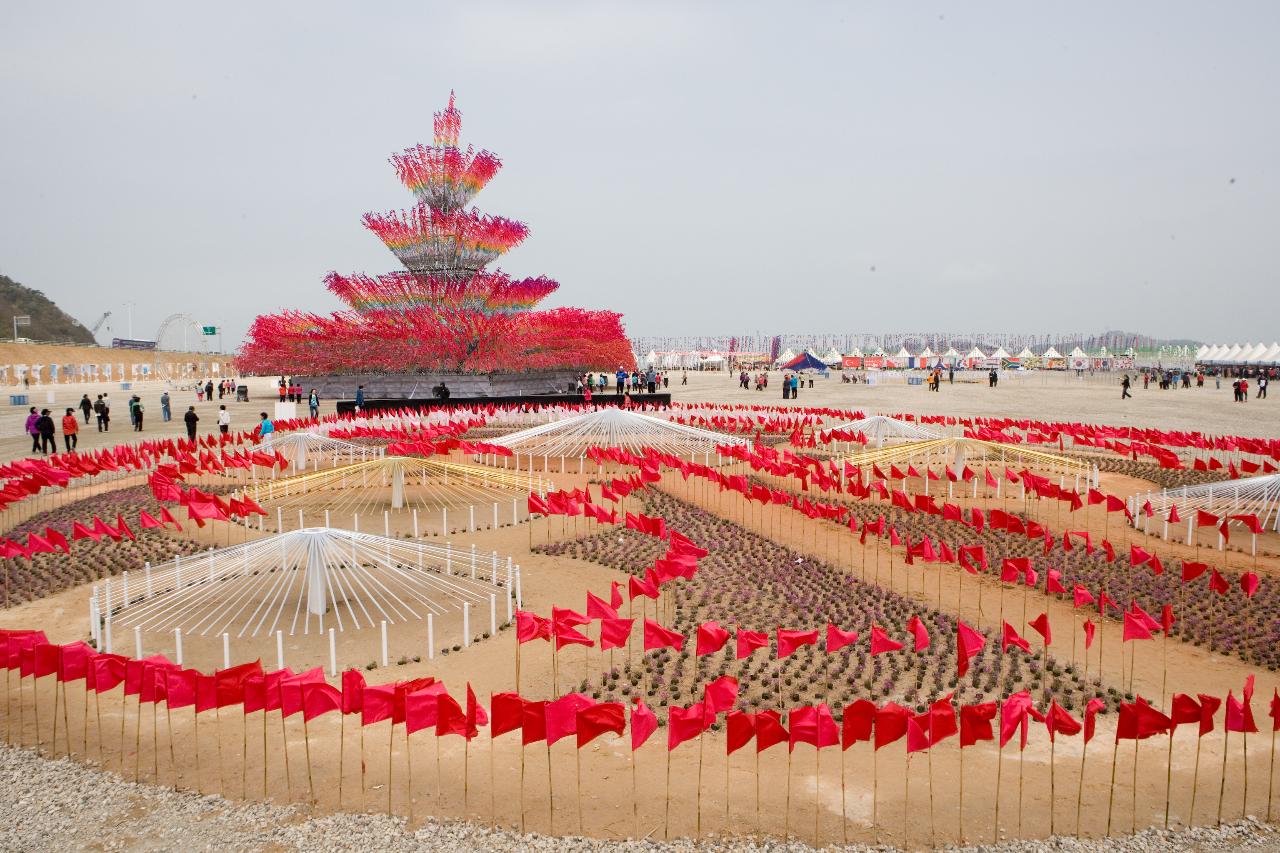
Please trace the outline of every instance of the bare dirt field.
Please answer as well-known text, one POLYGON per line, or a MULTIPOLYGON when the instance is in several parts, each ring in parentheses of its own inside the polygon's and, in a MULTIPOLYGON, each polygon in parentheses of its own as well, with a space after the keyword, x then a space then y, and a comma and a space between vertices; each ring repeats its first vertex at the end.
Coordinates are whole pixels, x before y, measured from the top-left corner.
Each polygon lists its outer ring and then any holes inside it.
MULTIPOLYGON (((771 543, 902 596, 911 606, 993 629, 996 609, 1026 637, 1029 619, 1044 611, 1056 628, 1046 654, 1153 702, 1174 692, 1225 695, 1256 673, 1255 713, 1264 732, 1249 737, 1213 735, 1199 740, 1184 726, 1175 737, 1114 745, 1115 714, 1104 715, 1086 752, 1077 736, 1050 743, 1039 726, 1026 750, 959 749, 954 739, 909 761, 899 746, 874 751, 868 743, 818 753, 809 746, 725 755, 724 731, 714 731, 667 754, 663 730, 633 758, 625 739, 606 735, 576 753, 571 740, 520 748, 518 733, 470 742, 376 724, 363 730, 334 713, 308 723, 266 714, 165 712, 112 692, 95 701, 80 690, 55 691, 50 679, 10 686, 5 718, 9 741, 99 767, 98 771, 9 751, 3 778, 15 820, 0 844, 8 849, 156 849, 179 844, 258 850, 387 847, 393 849, 596 849, 654 846, 659 839, 714 836, 713 849, 782 849, 772 838, 792 838, 813 845, 886 844, 907 848, 1026 839, 1079 834, 1093 842, 1061 841, 1063 849, 1275 849, 1269 829, 1260 824, 1096 841, 1151 826, 1176 828, 1264 816, 1271 810, 1269 700, 1280 681, 1275 671, 1177 639, 1124 650, 1119 620, 1099 619, 1099 642, 1087 652, 1069 599, 1009 596, 995 579, 927 566, 904 567, 899 547, 892 572, 888 549, 872 552, 847 530, 782 509, 753 513, 741 499, 667 473, 653 488, 715 518, 740 541, 771 543), (32 778, 58 792, 58 809, 41 808, 46 799, 32 778), (124 828, 114 841, 101 838, 102 820, 124 828), (589 835, 590 840, 558 841, 543 835, 589 835), (229 799, 166 791, 173 786, 229 799), (388 810, 408 823, 374 816, 388 810)), ((1019 417, 1271 437, 1280 436, 1280 413, 1268 399, 1233 404, 1229 389, 1134 390, 1134 399, 1121 401, 1117 376, 1008 375, 992 390, 982 375, 962 375, 936 393, 905 384, 864 385, 819 378, 794 401, 782 401, 775 371, 768 391, 743 390, 725 374, 672 373, 670 390, 678 402, 858 409, 867 412, 1019 417)), ((547 544, 618 533, 581 518, 510 522, 506 507, 498 528, 448 534, 453 545, 511 558, 522 567, 524 608, 546 615, 554 605, 582 610, 587 590, 602 595, 629 575, 620 564, 549 555, 547 544)), ((513 629, 428 660, 422 624, 410 620, 391 632, 391 666, 365 670, 371 684, 434 675, 458 698, 471 686, 481 699, 516 687, 517 647, 513 629)), ((556 656, 541 642, 519 648, 519 691, 529 699, 547 699, 582 685, 602 691, 607 673, 639 655, 637 629, 631 648, 606 654, 571 646, 556 656)), ((87 638, 86 585, 0 612, 0 626, 43 628, 55 643, 87 638)), ((1192 549, 1130 530, 1123 539, 1173 557, 1202 556, 1225 570, 1280 574, 1280 543, 1263 536, 1259 559, 1237 550, 1192 549)), ((349 632, 339 643, 339 666, 365 667, 379 658, 377 631, 349 632)), ((328 665, 328 648, 318 635, 289 636, 284 661, 295 669, 328 665)), ((145 436, 180 434, 181 422, 159 423, 159 382, 140 389, 148 411, 145 436)), ((237 428, 256 420, 274 386, 266 379, 252 381, 252 403, 230 405, 237 428)), ((187 644, 185 664, 209 671, 222 665, 222 645, 208 638, 187 644)), ((191 537, 204 546, 269 534, 215 524, 191 537)), ((274 643, 236 641, 232 662, 257 657, 275 667, 274 643)), ((1125 496, 1153 488, 1139 478, 1103 473, 1101 488, 1125 496)), ((82 448, 130 440, 123 406, 110 435, 87 431, 82 448)), ((1121 540, 1104 516, 1085 513, 1070 520, 1070 527, 1121 540)), ((598 489, 591 474, 555 473, 556 487, 598 489)), ((1060 531, 1067 522, 1032 503, 1027 516, 1060 531)), ((144 653, 177 654, 170 637, 147 636, 144 653)), ((17 458, 30 447, 19 437, 0 440, 0 457, 17 458)), ((460 624, 444 619, 438 645, 461 645, 460 624)), ((87 388, 57 390, 57 406, 71 406, 87 388)), ((201 427, 212 426, 217 400, 200 405, 201 427)), ((22 428, 17 414, 0 418, 10 436, 22 428)), ((194 394, 174 395, 175 415, 194 401, 194 394)), ((409 534, 400 516, 394 533, 409 534)))

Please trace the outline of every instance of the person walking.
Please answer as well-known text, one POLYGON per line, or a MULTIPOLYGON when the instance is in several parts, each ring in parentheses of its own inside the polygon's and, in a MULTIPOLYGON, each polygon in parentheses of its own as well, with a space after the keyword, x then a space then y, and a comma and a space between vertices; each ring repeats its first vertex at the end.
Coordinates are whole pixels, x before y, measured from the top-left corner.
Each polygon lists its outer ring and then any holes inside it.
POLYGON ((219 408, 217 423, 221 434, 226 435, 229 433, 229 428, 231 421, 230 413, 227 410, 225 405, 220 405, 219 408))
POLYGON ((616 382, 616 394, 620 396, 624 393, 624 386, 627 384, 628 374, 621 365, 615 374, 616 382))
POLYGON ((69 453, 76 448, 78 441, 78 435, 79 423, 74 413, 75 408, 67 408, 62 423, 65 450, 69 453))
POLYGON ((56 453, 56 430, 54 422, 50 414, 50 410, 46 408, 42 410, 36 425, 39 435, 42 454, 56 453))
POLYGON ((138 397, 132 396, 127 401, 127 409, 128 409, 131 426, 136 432, 137 428, 136 406, 138 397))
POLYGON ((194 406, 190 406, 184 416, 184 420, 189 441, 194 441, 196 437, 197 426, 199 419, 194 406))
POLYGON ((90 417, 93 407, 87 394, 84 394, 79 404, 79 408, 82 410, 85 424, 88 425, 90 421, 90 417))
POLYGON ((1264 374, 1260 374, 1257 381, 1258 388, 1256 396, 1256 399, 1265 399, 1267 395, 1268 377, 1264 374))
POLYGON ((38 427, 38 422, 40 417, 35 407, 30 407, 25 426, 26 433, 32 438, 33 442, 32 452, 36 453, 40 452, 40 435, 38 427))
POLYGON ((261 421, 258 428, 260 438, 264 438, 274 432, 275 430, 273 422, 268 418, 267 413, 263 412, 260 415, 261 421))
POLYGON ((205 392, 205 398, 211 402, 213 398, 213 384, 211 379, 206 381, 204 392, 205 392))
POLYGON ((361 411, 364 406, 365 397, 363 385, 359 385, 355 397, 355 404, 357 412, 361 411))
POLYGON ((143 431, 144 408, 139 396, 135 395, 130 402, 134 426, 134 430, 139 432, 143 431))
POLYGON ((320 402, 317 389, 313 388, 310 392, 308 401, 310 416, 313 419, 318 419, 320 402))
POLYGON ((1129 398, 1133 395, 1130 394, 1130 378, 1126 373, 1122 379, 1122 399, 1129 398))
POLYGON ((162 393, 160 398, 160 402, 162 410, 162 422, 170 422, 172 417, 171 410, 171 400, 167 390, 162 393))

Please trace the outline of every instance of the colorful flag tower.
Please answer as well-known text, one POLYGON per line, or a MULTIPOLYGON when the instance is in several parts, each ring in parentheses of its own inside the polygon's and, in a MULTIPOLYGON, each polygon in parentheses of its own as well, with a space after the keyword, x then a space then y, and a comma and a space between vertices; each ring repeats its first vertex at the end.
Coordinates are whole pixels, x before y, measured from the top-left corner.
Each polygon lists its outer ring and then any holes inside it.
POLYGON ((258 317, 250 328, 239 361, 239 369, 263 373, 321 374, 382 370, 393 372, 436 370, 477 372, 547 368, 616 369, 618 365, 630 366, 635 362, 618 313, 566 307, 539 311, 533 308, 560 286, 546 277, 518 279, 485 268, 527 238, 528 226, 516 220, 484 214, 467 205, 497 173, 502 163, 492 152, 460 147, 461 116, 451 95, 448 107, 434 117, 435 139, 431 146, 418 145, 390 157, 398 177, 417 199, 416 205, 405 211, 366 214, 363 220, 404 266, 406 270, 378 276, 329 274, 326 286, 350 307, 329 317, 294 311, 258 317))

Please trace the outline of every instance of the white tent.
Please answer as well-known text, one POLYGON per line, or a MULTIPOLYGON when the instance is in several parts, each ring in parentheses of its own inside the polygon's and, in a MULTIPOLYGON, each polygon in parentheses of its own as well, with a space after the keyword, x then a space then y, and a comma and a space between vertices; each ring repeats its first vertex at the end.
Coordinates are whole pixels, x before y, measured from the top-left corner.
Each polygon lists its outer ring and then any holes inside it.
POLYGON ((931 359, 936 357, 936 353, 933 352, 930 348, 926 346, 924 350, 920 354, 920 358, 925 359, 931 359))
POLYGON ((973 361, 984 361, 988 357, 978 347, 974 346, 965 357, 966 360, 973 361))
POLYGON ((945 359, 959 359, 960 355, 957 350, 952 347, 948 347, 948 349, 943 353, 942 357, 945 359))
POLYGON ((1081 348, 1077 346, 1072 351, 1069 358, 1088 358, 1088 356, 1081 348))
POLYGON ((1262 356, 1257 359, 1257 363, 1265 365, 1280 363, 1280 343, 1273 343, 1262 356))
POLYGON ((1028 359, 1035 358, 1035 355, 1029 348, 1025 347, 1018 353, 1017 358, 1022 359, 1028 359))
POLYGON ((903 345, 894 357, 898 359, 908 359, 912 357, 908 350, 903 345))
POLYGON ((797 356, 792 349, 788 348, 781 353, 780 355, 773 363, 775 367, 785 364, 793 360, 797 356))
POLYGON ((829 366, 837 367, 841 365, 843 360, 843 356, 836 348, 832 347, 820 359, 829 366))
POLYGON ((1006 359, 1010 358, 1010 354, 1000 345, 991 355, 991 359, 1006 359))
POLYGON ((1245 355, 1243 359, 1246 363, 1255 364, 1259 362, 1265 356, 1269 349, 1269 347, 1263 343, 1259 343, 1252 351, 1245 355))
POLYGON ((1042 358, 1047 359, 1061 359, 1062 357, 1060 353, 1052 346, 1042 354, 1042 358))
POLYGON ((1194 357, 1196 361, 1203 361, 1210 348, 1210 346, 1201 344, 1197 349, 1194 357))
POLYGON ((851 357, 856 358, 860 358, 864 357, 862 352, 859 347, 855 347, 847 354, 851 357))

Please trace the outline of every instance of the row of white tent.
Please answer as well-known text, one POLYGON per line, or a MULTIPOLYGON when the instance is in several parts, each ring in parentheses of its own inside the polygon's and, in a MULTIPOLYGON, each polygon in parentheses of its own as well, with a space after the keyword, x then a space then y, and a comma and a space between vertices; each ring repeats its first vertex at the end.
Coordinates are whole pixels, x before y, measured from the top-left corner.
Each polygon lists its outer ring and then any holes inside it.
MULTIPOLYGON (((954 348, 949 348, 944 352, 938 353, 927 347, 919 353, 912 354, 904 345, 896 354, 889 354, 880 348, 865 354, 858 347, 843 355, 833 347, 820 359, 831 366, 839 366, 845 358, 885 358, 899 361, 911 359, 919 363, 925 362, 932 364, 939 361, 945 364, 987 362, 985 361, 1038 359, 1046 361, 1070 359, 1114 358, 1116 354, 1112 353, 1105 347, 1092 356, 1077 347, 1073 349, 1069 356, 1064 356, 1052 346, 1039 355, 1025 347, 1016 355, 1012 355, 1001 346, 989 354, 975 346, 963 355, 954 348)), ((775 363, 784 364, 795 358, 796 354, 789 349, 780 355, 775 363)))
POLYGON ((1270 345, 1247 343, 1243 345, 1202 345, 1196 352, 1195 360, 1200 363, 1221 364, 1280 365, 1280 343, 1274 342, 1270 345))

